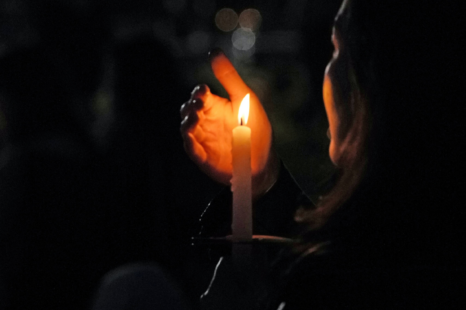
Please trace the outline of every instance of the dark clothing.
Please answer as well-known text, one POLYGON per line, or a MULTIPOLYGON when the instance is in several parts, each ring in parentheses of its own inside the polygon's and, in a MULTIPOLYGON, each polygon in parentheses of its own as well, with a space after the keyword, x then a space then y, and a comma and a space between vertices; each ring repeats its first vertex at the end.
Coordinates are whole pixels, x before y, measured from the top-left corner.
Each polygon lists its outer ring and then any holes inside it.
POLYGON ((291 241, 274 240, 255 240, 250 251, 254 262, 239 266, 234 257, 235 245, 221 238, 231 235, 232 209, 232 194, 228 186, 215 197, 204 211, 200 220, 199 234, 194 240, 195 247, 194 254, 198 262, 197 286, 204 290, 197 292, 202 295, 201 304, 202 310, 219 309, 264 309, 268 301, 267 291, 274 289, 275 281, 269 271, 280 253, 296 238, 303 232, 304 227, 294 220, 294 215, 298 208, 308 209, 315 207, 299 187, 285 167, 282 165, 279 178, 267 194, 253 203, 253 234, 286 238, 291 241))
MULTIPOLYGON (((266 259, 255 257, 257 265, 266 264, 268 270, 266 276, 249 272, 250 279, 241 276, 241 267, 236 265, 229 257, 230 253, 224 250, 221 254, 225 257, 216 270, 216 278, 209 289, 212 299, 205 302, 205 309, 239 309, 247 305, 252 309, 288 310, 317 309, 462 309, 466 303, 462 290, 465 286, 465 269, 463 263, 451 263, 433 258, 441 249, 430 249, 430 253, 424 253, 415 245, 423 242, 408 228, 366 223, 369 218, 377 219, 372 212, 377 212, 375 204, 367 208, 348 204, 335 213, 330 221, 318 231, 308 231, 294 222, 294 213, 299 207, 314 208, 283 167, 278 182, 260 201, 260 208, 254 207, 255 233, 294 237, 297 242, 291 246, 283 246, 271 256, 269 251, 266 259), (270 210, 261 214, 256 210, 270 210), (257 281, 267 284, 261 286, 257 281)), ((203 229, 201 235, 223 236, 229 233, 230 213, 229 202, 222 193, 208 208, 202 218, 203 229)), ((215 253, 214 246, 209 253, 215 253)), ((362 194, 357 191, 354 196, 362 194)))
POLYGON ((285 310, 323 309, 463 309, 466 304, 464 293, 465 282, 464 277, 466 272, 461 268, 445 268, 430 266, 411 266, 392 268, 352 268, 348 266, 337 268, 334 264, 336 254, 326 254, 322 255, 312 255, 292 267, 290 273, 284 278, 278 298, 274 296, 275 301, 270 309, 277 309, 283 302, 285 310))
POLYGON ((438 225, 436 234, 431 232, 435 226, 428 227, 420 222, 430 217, 428 203, 423 197, 419 197, 418 203, 398 208, 402 201, 397 201, 397 207, 387 204, 393 209, 385 209, 387 202, 382 195, 376 195, 378 187, 374 188, 372 182, 362 183, 349 199, 335 212, 323 227, 315 231, 307 231, 301 238, 301 243, 294 247, 283 251, 271 271, 276 284, 270 292, 271 301, 268 308, 275 310, 281 305, 286 310, 317 309, 463 309, 466 303, 462 288, 466 287, 464 260, 458 259, 461 250, 457 239, 439 239, 446 234, 447 227, 442 227, 439 214, 432 222, 438 225))

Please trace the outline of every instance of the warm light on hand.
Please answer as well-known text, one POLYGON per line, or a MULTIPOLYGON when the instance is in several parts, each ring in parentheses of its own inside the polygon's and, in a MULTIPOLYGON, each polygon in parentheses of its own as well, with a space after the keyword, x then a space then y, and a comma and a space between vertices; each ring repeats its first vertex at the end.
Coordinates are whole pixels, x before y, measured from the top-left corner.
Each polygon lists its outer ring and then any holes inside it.
POLYGON ((221 51, 217 51, 210 59, 213 72, 215 76, 223 86, 229 95, 229 100, 212 94, 206 85, 197 86, 192 94, 191 99, 182 106, 181 113, 182 120, 181 131, 186 152, 195 163, 210 177, 218 182, 229 185, 232 175, 232 130, 242 122, 239 113, 241 103, 249 101, 249 108, 245 107, 249 112, 249 116, 243 116, 243 124, 251 128, 251 164, 253 183, 253 197, 256 192, 262 192, 262 188, 268 186, 273 183, 278 173, 278 161, 271 151, 272 137, 272 129, 270 123, 261 103, 256 95, 243 81, 234 67, 226 56, 221 51))

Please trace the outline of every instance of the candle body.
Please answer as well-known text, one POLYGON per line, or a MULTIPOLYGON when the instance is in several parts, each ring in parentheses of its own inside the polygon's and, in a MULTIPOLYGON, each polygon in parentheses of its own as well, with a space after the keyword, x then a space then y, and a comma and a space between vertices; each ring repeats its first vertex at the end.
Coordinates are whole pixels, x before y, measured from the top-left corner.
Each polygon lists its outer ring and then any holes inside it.
POLYGON ((252 207, 251 184, 251 131, 249 127, 245 126, 238 126, 233 129, 232 150, 232 165, 233 167, 231 183, 231 189, 233 193, 232 235, 235 240, 252 240, 252 207))

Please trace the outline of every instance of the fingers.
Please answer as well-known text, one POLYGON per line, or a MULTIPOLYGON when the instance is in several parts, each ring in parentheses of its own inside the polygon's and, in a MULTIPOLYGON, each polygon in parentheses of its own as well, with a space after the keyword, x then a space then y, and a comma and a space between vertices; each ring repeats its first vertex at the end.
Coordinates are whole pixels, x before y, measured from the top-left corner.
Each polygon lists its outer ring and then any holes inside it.
POLYGON ((180 115, 182 119, 186 118, 188 116, 192 113, 195 113, 203 108, 204 104, 202 100, 200 99, 190 99, 190 100, 182 105, 180 111, 180 115))
POLYGON ((210 90, 207 85, 197 85, 191 93, 191 98, 185 103, 181 106, 180 113, 181 118, 183 119, 187 116, 193 111, 198 111, 202 109, 206 109, 205 103, 209 101, 208 98, 210 94, 211 96, 210 90))
POLYGON ((199 116, 197 111, 202 105, 202 101, 199 99, 193 99, 182 105, 181 114, 183 118, 180 128, 185 150, 188 155, 195 163, 199 164, 203 163, 207 159, 207 155, 204 149, 200 144, 196 138, 194 132, 196 131, 196 127, 199 121, 199 116))
POLYGON ((204 161, 207 155, 203 147, 199 142, 203 140, 203 134, 202 130, 199 130, 199 123, 205 118, 204 113, 205 106, 203 98, 208 99, 207 95, 210 95, 210 89, 205 85, 200 85, 195 87, 191 94, 191 97, 189 101, 183 104, 180 110, 180 114, 182 119, 180 130, 184 142, 184 146, 186 151, 193 161, 198 163, 204 161))
POLYGON ((204 101, 202 100, 210 91, 206 85, 200 85, 195 87, 191 94, 191 97, 189 101, 183 104, 180 110, 180 114, 182 119, 180 130, 183 139, 185 151, 194 162, 199 165, 206 161, 207 156, 206 152, 195 136, 195 131, 200 119, 199 115, 204 106, 204 101))
POLYGON ((202 84, 196 86, 191 93, 191 97, 192 99, 196 98, 200 98, 202 99, 204 95, 210 92, 210 90, 208 86, 204 84, 202 84))
MULTIPOLYGON (((199 115, 198 117, 197 111, 191 108, 184 117, 181 123, 180 129, 183 135, 183 133, 185 133, 192 132, 199 120, 199 115)), ((188 104, 186 110, 189 109, 189 104, 187 103, 188 104)))
POLYGON ((230 61, 223 52, 222 50, 217 48, 217 49, 212 50, 209 54, 212 69, 214 74, 219 81, 228 93, 233 104, 239 105, 244 97, 250 90, 241 78, 236 70, 230 61))
POLYGON ((210 88, 206 85, 202 84, 195 87, 191 94, 191 98, 196 100, 199 99, 202 101, 202 105, 197 106, 197 110, 203 109, 205 111, 209 110, 212 106, 214 101, 213 97, 217 97, 210 92, 210 88))

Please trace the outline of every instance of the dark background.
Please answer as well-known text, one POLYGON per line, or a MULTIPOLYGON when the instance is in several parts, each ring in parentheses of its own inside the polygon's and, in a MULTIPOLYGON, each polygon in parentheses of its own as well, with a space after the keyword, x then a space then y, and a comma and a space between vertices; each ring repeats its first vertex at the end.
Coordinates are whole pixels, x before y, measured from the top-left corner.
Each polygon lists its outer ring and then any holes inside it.
MULTIPOLYGON (((178 107, 189 98, 189 93, 194 86, 201 83, 207 83, 215 94, 226 94, 211 73, 207 58, 208 51, 214 47, 221 47, 231 59, 246 82, 260 97, 270 117, 274 129, 275 147, 298 182, 309 195, 314 196, 323 190, 333 170, 327 154, 328 140, 326 136, 327 125, 321 94, 322 79, 325 66, 331 55, 332 49, 330 38, 332 22, 340 4, 341 0, 249 1, 180 0, 151 1, 145 0, 101 0, 93 2, 99 4, 109 25, 116 43, 130 39, 143 33, 152 35, 161 42, 175 59, 176 74, 182 79, 179 89, 172 102, 163 102, 164 105, 172 105, 178 107), (252 32, 256 42, 234 46, 232 38, 241 27, 235 20, 235 15, 231 16, 234 28, 222 31, 215 22, 216 14, 223 8, 229 8, 237 14, 236 18, 247 9, 254 9, 261 15, 252 32)), ((2 19, 0 53, 18 42, 32 41, 34 37, 22 10, 22 1, 3 0, 1 6, 2 19)), ((93 103, 93 110, 97 117, 96 135, 103 135, 114 104, 114 90, 109 87, 102 87, 93 103)), ((78 10, 85 8, 90 2, 83 0, 64 1, 78 10)), ((4 117, 0 114, 0 128, 6 127, 4 117)), ((160 77, 153 78, 155 88, 160 77)))
POLYGON ((230 1, 196 0, 192 1, 172 0, 159 2, 147 1, 116 1, 109 5, 117 37, 130 36, 135 33, 150 29, 169 46, 172 52, 176 56, 179 73, 189 91, 198 83, 207 83, 214 93, 226 95, 224 91, 212 75, 206 55, 212 47, 221 47, 232 60, 245 81, 260 97, 270 117, 274 129, 275 145, 280 155, 298 182, 312 197, 324 188, 333 169, 327 155, 328 141, 326 134, 328 126, 322 102, 321 89, 324 68, 331 56, 332 50, 330 39, 332 23, 341 1, 337 0, 289 1, 230 1), (241 28, 239 24, 231 31, 221 31, 215 22, 215 16, 222 8, 230 8, 238 15, 248 9, 255 9, 260 13, 261 21, 254 32, 256 39, 255 44, 249 49, 241 51, 233 45, 232 40, 235 30, 241 28))
POLYGON ((331 24, 341 2, 320 0, 308 1, 177 1, 162 1, 157 5, 148 1, 143 1, 132 7, 133 13, 128 14, 129 6, 124 1, 119 5, 113 5, 119 35, 128 35, 146 28, 152 28, 155 34, 165 40, 178 60, 177 66, 188 90, 200 83, 207 83, 216 94, 226 94, 212 75, 206 56, 209 49, 217 46, 222 48, 232 60, 245 81, 260 97, 270 117, 274 129, 275 145, 280 155, 299 183, 311 196, 317 193, 325 184, 332 171, 327 152, 328 147, 327 126, 321 93, 322 78, 325 66, 331 56, 332 48, 330 41, 331 24), (255 44, 248 50, 239 50, 232 43, 235 30, 240 29, 239 25, 230 31, 221 31, 215 22, 215 15, 223 8, 231 8, 239 15, 246 9, 256 9, 261 14, 261 23, 254 32, 256 39, 255 44))

